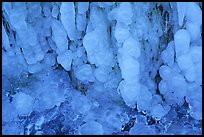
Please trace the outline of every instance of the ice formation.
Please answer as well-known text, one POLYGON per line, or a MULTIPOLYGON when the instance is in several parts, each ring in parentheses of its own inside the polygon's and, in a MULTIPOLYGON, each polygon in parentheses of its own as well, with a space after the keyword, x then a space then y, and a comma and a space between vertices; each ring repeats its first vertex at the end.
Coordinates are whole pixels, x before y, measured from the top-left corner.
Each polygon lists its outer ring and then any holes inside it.
POLYGON ((82 135, 99 134, 145 135, 176 134, 202 134, 202 2, 79 2, 2 2, 2 134, 51 135, 55 134, 59 135, 70 134, 82 135))

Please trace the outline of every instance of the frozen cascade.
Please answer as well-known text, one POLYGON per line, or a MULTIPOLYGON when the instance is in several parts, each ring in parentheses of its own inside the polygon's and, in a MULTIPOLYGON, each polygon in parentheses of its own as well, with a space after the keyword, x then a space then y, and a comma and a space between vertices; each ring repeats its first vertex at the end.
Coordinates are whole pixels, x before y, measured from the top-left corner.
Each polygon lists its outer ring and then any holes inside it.
POLYGON ((115 39, 116 37, 118 43, 123 43, 122 47, 119 47, 118 51, 119 53, 119 65, 121 69, 122 77, 124 80, 120 83, 119 87, 119 91, 124 100, 128 106, 135 107, 136 102, 138 97, 139 97, 140 86, 138 80, 139 82, 139 64, 137 58, 139 57, 140 53, 140 47, 139 42, 133 39, 129 33, 129 29, 128 27, 122 28, 122 26, 126 25, 131 24, 132 20, 132 14, 131 4, 128 2, 124 2, 126 3, 121 3, 120 7, 116 10, 121 10, 122 13, 116 15, 117 25, 116 24, 115 39), (123 7, 125 6, 126 7, 127 7, 125 11, 123 7), (124 25, 122 24, 120 23, 124 23, 124 25), (119 32, 123 32, 122 34, 119 32))
POLYGON ((2 135, 8 135, 22 134, 29 135, 100 135, 162 135, 171 134, 185 135, 202 134, 202 2, 31 2, 2 2, 2 135))

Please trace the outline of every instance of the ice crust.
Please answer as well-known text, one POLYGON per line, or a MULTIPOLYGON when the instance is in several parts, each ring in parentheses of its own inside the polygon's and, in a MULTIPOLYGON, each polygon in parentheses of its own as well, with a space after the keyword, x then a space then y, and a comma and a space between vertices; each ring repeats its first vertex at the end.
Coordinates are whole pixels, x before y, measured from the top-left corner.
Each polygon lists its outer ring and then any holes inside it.
POLYGON ((106 2, 2 2, 2 134, 51 135, 68 135, 73 134, 80 135, 105 134, 139 135, 182 134, 202 134, 202 128, 202 14, 202 3, 194 2, 106 2))

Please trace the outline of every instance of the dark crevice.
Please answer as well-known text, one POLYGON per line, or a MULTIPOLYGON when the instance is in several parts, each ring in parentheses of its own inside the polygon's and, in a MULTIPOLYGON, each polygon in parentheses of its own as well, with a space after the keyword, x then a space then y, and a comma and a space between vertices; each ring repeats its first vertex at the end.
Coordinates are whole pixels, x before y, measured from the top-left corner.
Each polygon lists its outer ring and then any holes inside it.
POLYGON ((134 126, 136 118, 131 118, 129 121, 129 122, 122 126, 122 130, 120 131, 128 131, 128 133, 130 129, 134 126))

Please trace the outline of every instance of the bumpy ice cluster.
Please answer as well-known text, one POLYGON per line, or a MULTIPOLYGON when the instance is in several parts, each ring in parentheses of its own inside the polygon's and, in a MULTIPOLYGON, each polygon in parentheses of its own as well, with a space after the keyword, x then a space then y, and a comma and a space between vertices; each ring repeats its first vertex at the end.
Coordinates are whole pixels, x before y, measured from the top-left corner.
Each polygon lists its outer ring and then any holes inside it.
POLYGON ((202 134, 202 121, 202 15, 202 3, 188 2, 172 2, 168 3, 142 2, 10 2, 3 2, 2 7, 2 102, 2 134, 117 134, 202 134))

